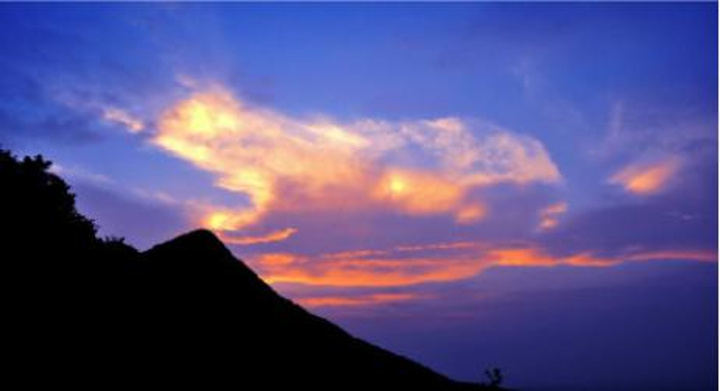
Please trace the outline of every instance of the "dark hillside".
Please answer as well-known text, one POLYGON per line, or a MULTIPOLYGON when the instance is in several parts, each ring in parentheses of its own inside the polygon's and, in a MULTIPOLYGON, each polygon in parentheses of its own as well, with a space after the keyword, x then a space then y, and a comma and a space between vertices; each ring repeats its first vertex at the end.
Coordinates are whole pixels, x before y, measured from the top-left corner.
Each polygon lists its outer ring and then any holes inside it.
POLYGON ((478 389, 482 387, 454 382, 418 364, 353 337, 331 323, 308 312, 276 293, 240 261, 236 259, 210 231, 196 230, 140 254, 120 240, 97 239, 95 224, 75 211, 74 197, 63 180, 47 171, 51 164, 39 157, 19 161, 8 152, 0 152, 0 196, 3 278, 6 291, 4 352, 10 376, 28 385, 66 385, 104 387, 112 385, 254 389, 379 389, 430 390, 478 389))

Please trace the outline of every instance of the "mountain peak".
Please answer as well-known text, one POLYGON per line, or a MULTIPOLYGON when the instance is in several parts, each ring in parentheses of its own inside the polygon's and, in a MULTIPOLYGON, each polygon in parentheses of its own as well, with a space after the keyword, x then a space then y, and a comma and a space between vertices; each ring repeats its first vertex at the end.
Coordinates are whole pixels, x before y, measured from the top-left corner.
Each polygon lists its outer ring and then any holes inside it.
POLYGON ((242 292, 255 298, 262 298, 262 302, 281 298, 246 265, 232 254, 215 234, 205 229, 197 229, 181 235, 164 243, 155 246, 141 255, 149 267, 165 277, 179 281, 196 281, 192 284, 197 287, 204 286, 208 292, 223 289, 236 292, 242 292))
POLYGON ((206 229, 196 229, 161 244, 155 246, 146 252, 146 254, 152 254, 156 256, 161 254, 178 256, 183 259, 208 260, 209 259, 230 259, 237 261, 219 238, 212 232, 206 229))
POLYGON ((181 235, 165 243, 168 244, 173 243, 178 244, 182 243, 184 245, 196 245, 208 248, 219 248, 226 249, 224 244, 212 231, 202 228, 200 229, 196 229, 181 235))

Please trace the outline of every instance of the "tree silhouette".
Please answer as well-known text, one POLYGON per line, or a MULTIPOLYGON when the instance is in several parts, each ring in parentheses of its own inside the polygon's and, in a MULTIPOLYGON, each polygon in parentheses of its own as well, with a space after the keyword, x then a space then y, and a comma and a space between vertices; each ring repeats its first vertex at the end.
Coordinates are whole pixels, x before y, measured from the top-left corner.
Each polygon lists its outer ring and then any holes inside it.
POLYGON ((503 381, 503 376, 501 370, 496 367, 494 368, 485 370, 484 373, 488 379, 488 383, 481 383, 490 388, 499 389, 503 381))
POLYGON ((11 229, 13 232, 3 232, 13 239, 32 237, 36 238, 44 234, 51 234, 54 244, 65 243, 78 248, 96 242, 96 225, 76 211, 75 204, 75 195, 69 191, 69 186, 56 175, 50 172, 51 162, 46 160, 40 155, 19 160, 6 150, 0 150, 0 183, 3 190, 0 194, 0 210, 3 220, 3 229, 11 229))
POLYGON ((97 227, 95 223, 77 211, 75 194, 70 191, 70 186, 50 170, 52 163, 41 156, 17 158, 10 151, 0 149, 0 217, 0 237, 4 243, 3 250, 11 259, 22 253, 22 258, 47 263, 62 255, 72 255, 81 258, 89 258, 99 252, 115 254, 135 251, 120 238, 98 239, 97 234, 97 227))

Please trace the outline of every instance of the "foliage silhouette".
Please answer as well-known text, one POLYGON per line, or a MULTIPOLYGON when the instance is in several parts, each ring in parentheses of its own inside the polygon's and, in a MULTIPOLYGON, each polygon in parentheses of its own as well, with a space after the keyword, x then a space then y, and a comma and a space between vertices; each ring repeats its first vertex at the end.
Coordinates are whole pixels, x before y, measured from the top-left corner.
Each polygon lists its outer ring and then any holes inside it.
POLYGON ((486 369, 484 372, 488 379, 488 383, 481 383, 491 389, 499 389, 504 379, 502 373, 500 369, 495 367, 491 369, 486 369))
POLYGON ((210 231, 197 230, 140 253, 117 238, 98 239, 96 224, 76 211, 75 197, 62 179, 49 171, 50 163, 40 156, 19 160, 7 151, 0 151, 0 215, 3 261, 0 265, 9 300, 4 309, 3 352, 10 380, 21 381, 25 387, 101 387, 105 386, 198 387, 205 389, 232 387, 248 390, 281 389, 308 389, 321 390, 356 389, 471 390, 485 387, 452 381, 418 364, 353 337, 331 323, 313 315, 279 295, 233 255, 210 231))
POLYGON ((3 229, 12 229, 8 232, 13 238, 22 240, 45 234, 53 234, 48 240, 52 240, 59 245, 83 248, 95 243, 96 228, 93 222, 77 212, 75 208, 75 196, 69 191, 69 187, 57 176, 47 171, 52 164, 39 155, 33 158, 27 157, 19 161, 8 151, 0 150, 0 181, 3 185, 0 201, 3 211, 3 229))
POLYGON ((0 149, 0 183, 3 189, 0 193, 0 211, 3 219, 0 231, 5 242, 5 250, 21 251, 26 257, 67 253, 73 253, 78 256, 86 257, 93 253, 101 253, 106 250, 114 252, 123 251, 134 251, 119 238, 98 239, 96 224, 78 212, 75 205, 75 195, 70 191, 70 187, 57 175, 49 171, 52 163, 40 155, 18 159, 9 151, 0 149), (42 245, 38 245, 38 238, 42 238, 42 245))

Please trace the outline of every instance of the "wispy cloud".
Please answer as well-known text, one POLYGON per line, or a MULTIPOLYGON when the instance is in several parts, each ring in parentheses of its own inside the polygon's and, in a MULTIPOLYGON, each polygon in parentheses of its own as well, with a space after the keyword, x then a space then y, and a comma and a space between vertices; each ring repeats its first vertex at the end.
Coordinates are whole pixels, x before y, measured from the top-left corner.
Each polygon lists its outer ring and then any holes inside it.
POLYGON ((51 166, 50 171, 56 174, 69 179, 89 182, 101 186, 112 186, 116 185, 115 181, 109 177, 105 175, 92 172, 77 166, 66 166, 56 162, 51 166))
POLYGON ((716 262, 718 258, 717 252, 709 250, 662 250, 660 251, 651 251, 641 252, 628 256, 627 259, 633 261, 673 260, 685 260, 703 262, 716 262))
POLYGON ((622 258, 611 258, 594 256, 592 252, 586 252, 560 257, 552 255, 540 248, 534 247, 522 247, 518 248, 504 248, 492 250, 488 253, 487 257, 494 263, 501 266, 531 266, 535 267, 564 265, 587 266, 610 266, 622 262, 622 258))
POLYGON ((469 278, 478 274, 486 265, 468 256, 464 255, 453 258, 440 259, 432 257, 392 258, 350 258, 342 259, 323 257, 316 258, 292 254, 265 254, 252 261, 257 264, 265 281, 272 284, 280 284, 285 283, 324 286, 345 287, 398 287, 429 283, 450 282, 469 278))
POLYGON ((410 293, 374 293, 370 294, 349 296, 336 295, 338 296, 319 296, 302 298, 297 301, 303 306, 309 308, 324 307, 341 307, 374 306, 384 304, 410 301, 418 299, 418 295, 410 293))
POLYGON ((105 107, 102 111, 102 115, 105 120, 112 123, 116 123, 121 125, 125 127, 129 132, 133 133, 137 133, 142 131, 145 127, 143 121, 138 118, 133 116, 126 111, 115 107, 105 107))
POLYGON ((549 205, 541 210, 539 214, 540 219, 539 228, 541 230, 548 230, 554 228, 558 223, 558 218, 568 210, 567 203, 562 202, 549 205))
POLYGON ((287 239, 293 235, 298 231, 296 228, 287 228, 256 236, 234 236, 227 234, 221 234, 221 238, 226 244, 247 245, 262 244, 282 241, 287 239))
POLYGON ((564 265, 583 267, 605 267, 633 261, 677 260, 711 262, 717 260, 717 253, 709 250, 673 250, 659 251, 634 249, 611 255, 601 255, 592 250, 582 251, 565 255, 555 255, 538 245, 492 245, 485 243, 458 242, 429 244, 421 246, 400 246, 385 250, 360 250, 311 256, 289 253, 270 253, 260 255, 249 260, 256 267, 267 282, 275 284, 294 284, 343 288, 394 288, 433 283, 448 283, 471 278, 492 267, 552 267, 564 265))

